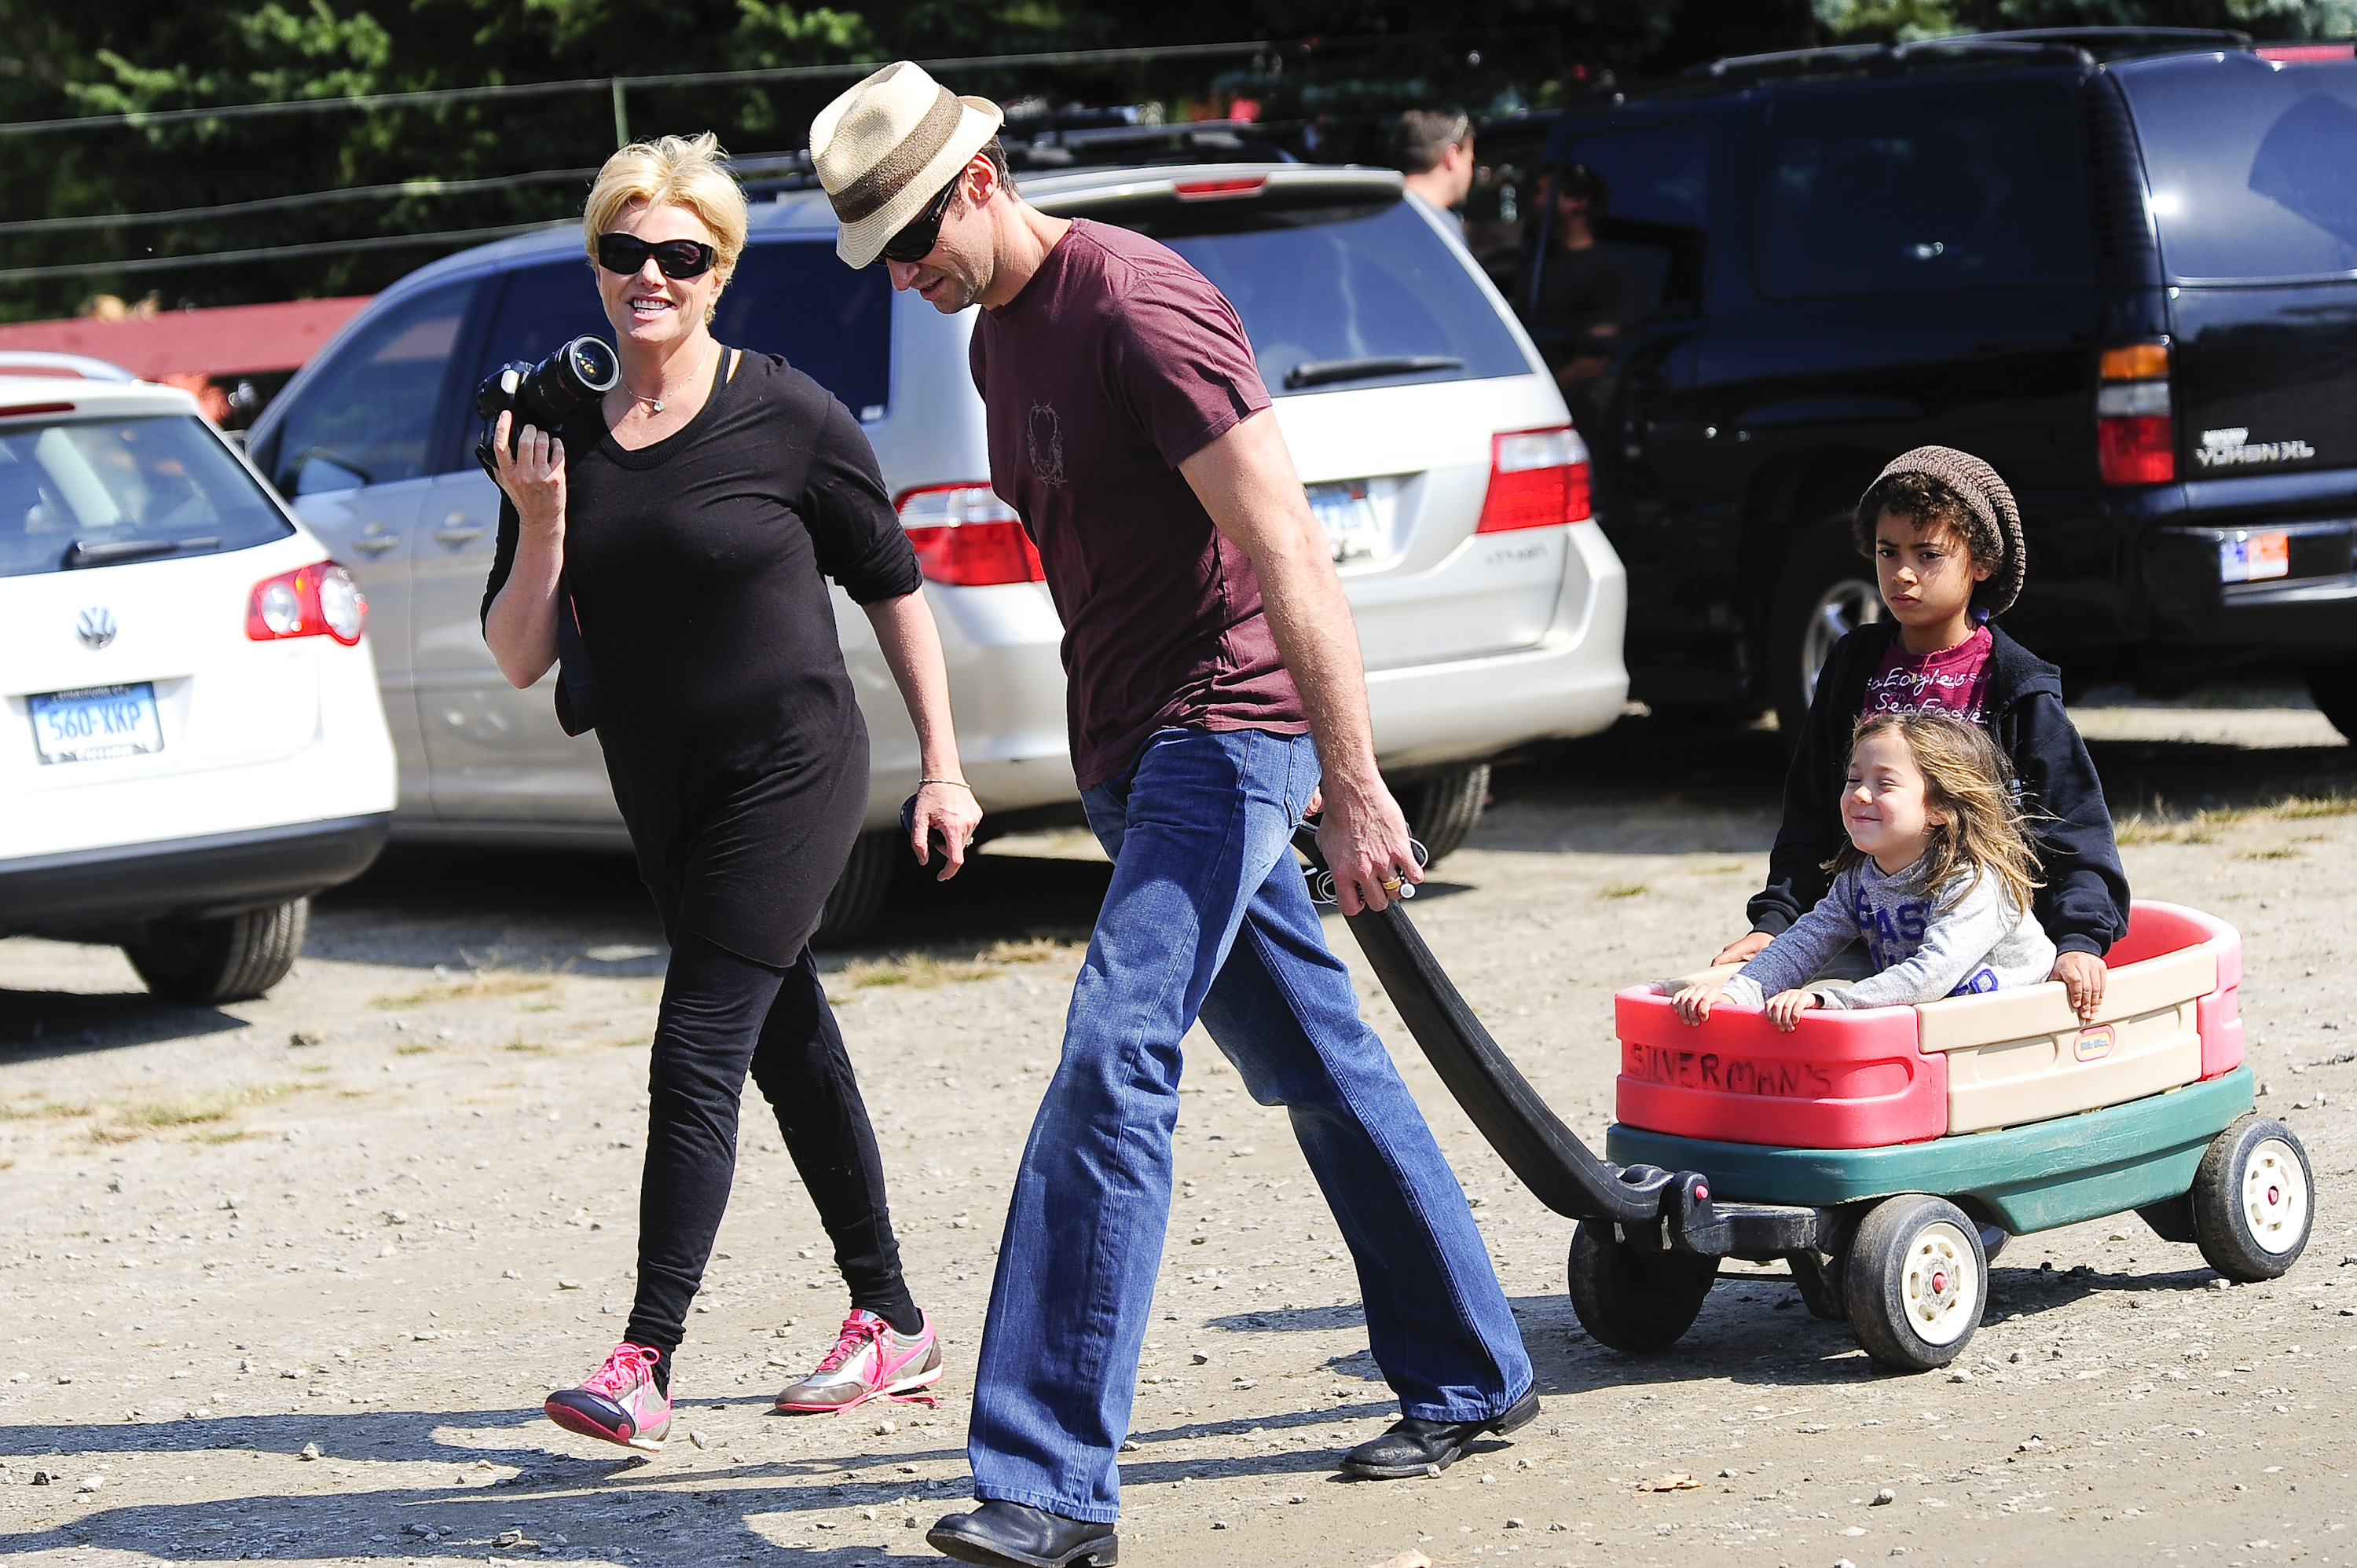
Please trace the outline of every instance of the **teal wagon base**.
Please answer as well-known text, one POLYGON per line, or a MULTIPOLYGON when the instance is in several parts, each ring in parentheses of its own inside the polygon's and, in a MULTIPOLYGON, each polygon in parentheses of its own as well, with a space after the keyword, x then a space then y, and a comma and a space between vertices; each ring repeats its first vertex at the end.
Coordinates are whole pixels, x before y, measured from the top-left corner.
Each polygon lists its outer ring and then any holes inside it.
POLYGON ((2212 1139, 2254 1108, 2254 1080, 2247 1067, 2217 1077, 2130 1102, 2026 1126, 1869 1149, 1813 1150, 1695 1139, 1615 1124, 1606 1132, 1606 1158, 1623 1165, 1643 1165, 1705 1175, 1717 1199, 1833 1208, 1913 1192, 1944 1196, 1980 1220, 2018 1236, 2174 1200, 2189 1192, 2212 1139))

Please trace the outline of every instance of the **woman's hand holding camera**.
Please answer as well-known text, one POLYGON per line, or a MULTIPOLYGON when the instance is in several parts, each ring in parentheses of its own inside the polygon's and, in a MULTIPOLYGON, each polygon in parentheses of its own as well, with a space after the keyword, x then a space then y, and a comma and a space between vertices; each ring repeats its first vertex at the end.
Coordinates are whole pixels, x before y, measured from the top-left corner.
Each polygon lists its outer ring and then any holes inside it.
POLYGON ((517 509, 522 531, 561 540, 564 531, 566 498, 565 456, 562 443, 554 435, 526 424, 511 443, 513 411, 502 411, 496 421, 492 444, 499 484, 517 509))

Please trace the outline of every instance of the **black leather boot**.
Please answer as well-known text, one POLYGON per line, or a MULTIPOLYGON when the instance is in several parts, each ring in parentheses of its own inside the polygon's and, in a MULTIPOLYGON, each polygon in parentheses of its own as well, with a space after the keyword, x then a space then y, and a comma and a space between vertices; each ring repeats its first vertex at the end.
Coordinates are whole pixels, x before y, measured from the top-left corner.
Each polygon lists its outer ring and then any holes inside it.
POLYGON ((1118 1541, 1114 1525, 1071 1520, 1028 1506, 1000 1499, 987 1499, 975 1511, 941 1518, 928 1533, 927 1542, 953 1560, 999 1568, 1112 1568, 1118 1561, 1118 1541))
POLYGON ((1478 1438, 1490 1434, 1503 1435, 1528 1424, 1540 1412, 1539 1401, 1534 1390, 1500 1416, 1448 1423, 1407 1416, 1394 1424, 1385 1434, 1350 1451, 1340 1466, 1344 1473, 1364 1478, 1389 1479, 1437 1474, 1462 1456, 1478 1438))

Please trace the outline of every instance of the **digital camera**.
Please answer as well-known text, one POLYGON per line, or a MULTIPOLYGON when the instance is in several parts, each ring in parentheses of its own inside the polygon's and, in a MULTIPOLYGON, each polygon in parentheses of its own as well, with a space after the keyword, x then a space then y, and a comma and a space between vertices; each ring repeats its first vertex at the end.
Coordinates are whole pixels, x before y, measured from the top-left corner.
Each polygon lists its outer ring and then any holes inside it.
POLYGON ((568 341, 534 366, 512 360, 484 379, 474 398, 477 413, 487 423, 484 436, 475 451, 479 463, 496 482, 497 474, 491 431, 500 412, 513 411, 509 449, 513 453, 518 434, 525 424, 552 432, 619 383, 619 364, 616 349, 600 338, 586 335, 568 341))

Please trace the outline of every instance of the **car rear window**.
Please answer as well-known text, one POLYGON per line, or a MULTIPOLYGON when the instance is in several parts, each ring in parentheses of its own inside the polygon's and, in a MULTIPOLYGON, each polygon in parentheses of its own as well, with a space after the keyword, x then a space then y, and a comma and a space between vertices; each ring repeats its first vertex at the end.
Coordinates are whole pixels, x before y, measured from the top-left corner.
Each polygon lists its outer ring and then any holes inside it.
POLYGON ((2084 285, 2093 280, 2093 255, 2069 90, 2058 81, 1979 80, 1964 82, 1909 82, 1781 96, 1770 104, 1760 151, 1756 200, 1759 226, 1758 284, 1770 297, 1794 298, 1895 294, 1964 288, 2084 285))
POLYGON ((1394 198, 1336 204, 1330 195, 1305 196, 1272 189, 1260 197, 1218 201, 1118 207, 1102 216, 1169 244, 1232 301, 1244 323, 1264 381, 1274 396, 1376 384, 1495 378, 1532 373, 1515 338, 1469 268, 1469 260, 1404 200, 1394 198), (1362 375, 1347 371, 1353 363, 1371 368, 1385 362, 1425 366, 1362 375), (1288 385, 1288 377, 1306 365, 1325 367, 1305 384, 1288 385))
MULTIPOLYGON (((791 366, 813 377, 862 419, 881 418, 888 403, 891 290, 884 268, 851 270, 834 255, 831 241, 757 244, 748 247, 721 298, 712 329, 721 342, 751 351, 781 353, 791 366)), ((477 375, 513 360, 535 363, 563 343, 584 334, 614 340, 585 257, 522 268, 511 274, 477 375)))
POLYGON ((2179 283, 2276 281, 2345 277, 2357 273, 2357 60, 2273 62, 2240 52, 2134 62, 2118 68, 2142 147, 2150 204, 2168 274, 2179 283))
POLYGON ((109 419, 72 419, 52 424, 0 427, 0 576, 17 576, 194 553, 242 549, 285 538, 294 532, 253 477, 195 416, 159 415, 109 419))

